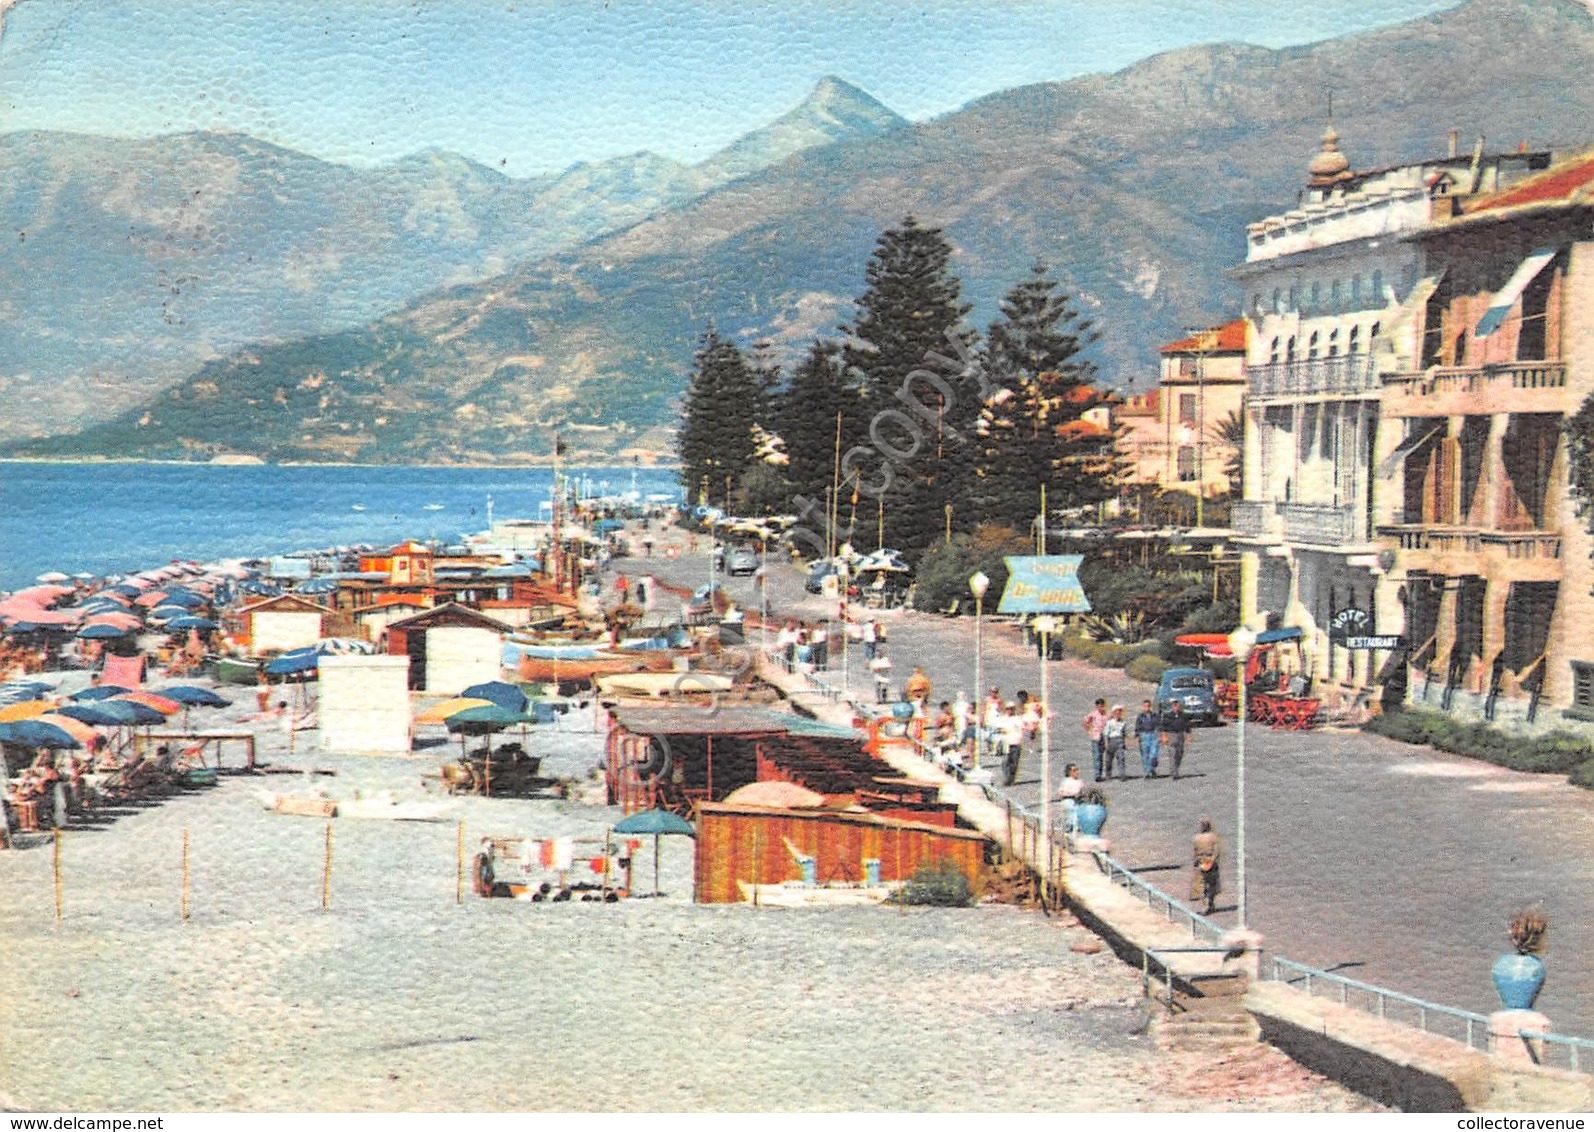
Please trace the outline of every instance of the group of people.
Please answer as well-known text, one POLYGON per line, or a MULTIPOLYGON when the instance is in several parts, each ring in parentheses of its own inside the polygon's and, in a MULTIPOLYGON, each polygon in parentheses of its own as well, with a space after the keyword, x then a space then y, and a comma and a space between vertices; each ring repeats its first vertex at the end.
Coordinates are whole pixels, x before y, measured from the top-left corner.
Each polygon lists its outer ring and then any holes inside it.
MULTIPOLYGON (((1024 755, 1038 744, 1047 713, 1038 698, 1023 690, 1018 691, 1013 700, 1005 700, 999 688, 993 687, 977 708, 960 692, 955 701, 941 701, 931 726, 932 743, 942 763, 950 769, 963 769, 971 756, 984 755, 1001 760, 1003 785, 1014 785, 1024 755)), ((928 702, 929 684, 921 669, 915 668, 915 679, 923 679, 923 700, 928 702)))
POLYGON ((1090 739, 1095 782, 1115 777, 1121 781, 1127 777, 1127 752, 1130 735, 1136 740, 1144 778, 1159 778, 1158 768, 1166 761, 1173 779, 1180 779, 1192 723, 1178 700, 1172 700, 1165 709, 1158 711, 1150 699, 1144 700, 1140 711, 1131 724, 1126 717, 1124 704, 1116 704, 1109 708, 1106 700, 1098 698, 1081 725, 1090 739))
POLYGON ((829 665, 830 643, 829 625, 824 621, 802 622, 793 620, 787 622, 778 632, 775 639, 776 652, 788 672, 794 671, 799 663, 811 665, 813 671, 827 671, 829 665))

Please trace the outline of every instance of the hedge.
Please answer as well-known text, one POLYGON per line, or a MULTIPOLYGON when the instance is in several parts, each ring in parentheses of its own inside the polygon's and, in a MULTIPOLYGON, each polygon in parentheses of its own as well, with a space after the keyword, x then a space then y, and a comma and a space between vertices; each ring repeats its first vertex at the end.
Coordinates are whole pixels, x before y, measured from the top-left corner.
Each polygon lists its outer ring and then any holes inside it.
POLYGON ((1587 740, 1564 731, 1528 738, 1516 736, 1481 722, 1464 722, 1437 712, 1418 709, 1405 709, 1376 716, 1364 726, 1365 730, 1407 743, 1430 745, 1445 752, 1476 758, 1517 771, 1532 773, 1567 774, 1576 785, 1594 787, 1594 751, 1587 740))

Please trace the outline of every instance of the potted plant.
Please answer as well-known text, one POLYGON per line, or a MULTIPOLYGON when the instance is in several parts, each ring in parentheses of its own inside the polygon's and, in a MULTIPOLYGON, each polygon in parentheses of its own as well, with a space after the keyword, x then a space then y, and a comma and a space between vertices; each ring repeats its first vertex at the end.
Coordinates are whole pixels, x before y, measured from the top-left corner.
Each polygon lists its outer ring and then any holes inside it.
POLYGON ((1099 836, 1108 815, 1108 798, 1099 788, 1088 788, 1079 795, 1076 811, 1076 822, 1079 833, 1087 836, 1099 836))
POLYGON ((1492 977, 1504 1008, 1511 1010, 1530 1010, 1545 980, 1545 966, 1539 956, 1545 949, 1549 920, 1542 910, 1536 907, 1518 911, 1510 920, 1508 930, 1514 949, 1513 953, 1501 956, 1493 965, 1492 977))

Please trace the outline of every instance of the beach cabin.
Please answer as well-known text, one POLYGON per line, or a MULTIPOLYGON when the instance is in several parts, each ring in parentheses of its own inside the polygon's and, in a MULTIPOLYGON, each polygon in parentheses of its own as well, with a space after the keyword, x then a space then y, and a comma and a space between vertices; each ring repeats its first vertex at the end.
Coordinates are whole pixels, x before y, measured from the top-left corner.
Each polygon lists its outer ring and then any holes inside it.
POLYGON ((413 724, 408 685, 409 657, 384 655, 339 655, 319 658, 319 736, 322 750, 345 754, 389 754, 410 751, 413 724))
POLYGON ((238 613, 240 628, 238 639, 251 655, 257 656, 311 646, 329 634, 329 621, 334 611, 298 594, 284 594, 245 606, 238 613))
POLYGON ((409 689, 452 694, 470 685, 501 679, 504 638, 510 630, 508 625, 476 610, 451 601, 415 615, 391 622, 387 627, 388 654, 410 657, 409 689))
POLYGON ((356 609, 351 614, 359 637, 372 641, 381 641, 389 625, 398 620, 413 616, 432 607, 432 602, 424 596, 413 594, 378 594, 374 604, 356 609))
POLYGON ((380 553, 360 556, 359 569, 361 573, 385 573, 388 577, 388 584, 398 586, 428 586, 434 582, 434 553, 430 547, 415 540, 407 540, 380 553))

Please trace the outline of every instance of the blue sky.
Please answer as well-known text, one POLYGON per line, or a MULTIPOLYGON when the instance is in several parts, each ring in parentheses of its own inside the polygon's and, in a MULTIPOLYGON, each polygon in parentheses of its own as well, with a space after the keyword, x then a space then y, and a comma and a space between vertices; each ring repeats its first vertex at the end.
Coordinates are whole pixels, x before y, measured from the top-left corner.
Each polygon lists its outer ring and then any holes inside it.
POLYGON ((1455 0, 1328 0, 1306 5, 1234 0, 856 0, 787 0, 781 3, 588 0, 22 0, 7 11, 0 47, 0 131, 39 128, 136 137, 204 128, 237 130, 332 160, 371 165, 430 147, 445 147, 519 177, 647 148, 692 163, 796 104, 822 75, 838 74, 915 121, 947 112, 991 91, 1126 66, 1150 54, 1189 43, 1235 40, 1276 47, 1382 26, 1452 6, 1455 0))

